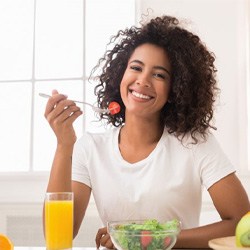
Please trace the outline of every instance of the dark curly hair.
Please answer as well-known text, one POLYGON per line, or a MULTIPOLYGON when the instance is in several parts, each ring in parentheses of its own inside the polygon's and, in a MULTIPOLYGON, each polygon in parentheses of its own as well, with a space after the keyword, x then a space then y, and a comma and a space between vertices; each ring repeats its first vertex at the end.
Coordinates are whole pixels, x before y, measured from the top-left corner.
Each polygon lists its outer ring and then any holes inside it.
POLYGON ((107 108, 110 102, 115 101, 119 103, 121 107, 121 112, 115 115, 105 114, 100 114, 100 120, 107 119, 107 124, 111 124, 117 127, 125 123, 125 107, 121 98, 120 91, 120 84, 127 66, 128 60, 136 48, 143 44, 148 43, 162 47, 166 52, 170 61, 172 70, 171 75, 171 87, 169 100, 162 109, 161 114, 162 123, 167 127, 169 133, 175 134, 181 141, 185 135, 190 134, 196 144, 200 136, 205 139, 210 128, 217 129, 211 125, 213 114, 213 109, 216 97, 219 90, 216 85, 216 81, 215 76, 217 71, 214 65, 215 57, 213 53, 209 52, 198 36, 181 27, 179 20, 174 17, 168 16, 162 16, 151 20, 141 27, 132 27, 124 30, 120 30, 117 34, 111 38, 110 44, 116 42, 112 50, 107 50, 103 58, 101 58, 92 73, 96 72, 98 68, 102 68, 101 74, 97 78, 99 82, 95 89, 98 105, 103 108, 107 108))

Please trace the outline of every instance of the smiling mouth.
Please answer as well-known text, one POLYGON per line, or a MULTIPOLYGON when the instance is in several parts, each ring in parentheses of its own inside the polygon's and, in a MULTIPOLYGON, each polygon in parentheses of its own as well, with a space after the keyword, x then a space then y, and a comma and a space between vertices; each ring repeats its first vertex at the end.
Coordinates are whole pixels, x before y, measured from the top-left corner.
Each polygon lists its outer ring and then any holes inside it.
POLYGON ((130 93, 134 96, 138 98, 144 99, 145 100, 149 100, 153 98, 153 97, 143 94, 137 92, 133 90, 131 90, 130 93))

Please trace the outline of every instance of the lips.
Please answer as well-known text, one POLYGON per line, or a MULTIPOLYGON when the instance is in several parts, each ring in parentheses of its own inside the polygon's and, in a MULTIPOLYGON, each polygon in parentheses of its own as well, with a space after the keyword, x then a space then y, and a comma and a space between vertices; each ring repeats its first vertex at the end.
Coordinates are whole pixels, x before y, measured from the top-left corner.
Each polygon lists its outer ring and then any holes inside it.
POLYGON ((134 90, 130 90, 130 93, 134 96, 141 99, 148 100, 152 99, 154 97, 140 93, 134 90))

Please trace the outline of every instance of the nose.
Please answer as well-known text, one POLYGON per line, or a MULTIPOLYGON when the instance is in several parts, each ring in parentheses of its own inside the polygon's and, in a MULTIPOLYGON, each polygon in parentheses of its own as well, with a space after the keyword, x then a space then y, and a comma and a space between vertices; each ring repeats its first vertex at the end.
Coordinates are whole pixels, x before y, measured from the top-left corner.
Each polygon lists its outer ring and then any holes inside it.
POLYGON ((139 76, 138 77, 136 81, 136 84, 141 86, 144 87, 148 88, 151 87, 151 83, 150 78, 147 74, 142 74, 139 76))

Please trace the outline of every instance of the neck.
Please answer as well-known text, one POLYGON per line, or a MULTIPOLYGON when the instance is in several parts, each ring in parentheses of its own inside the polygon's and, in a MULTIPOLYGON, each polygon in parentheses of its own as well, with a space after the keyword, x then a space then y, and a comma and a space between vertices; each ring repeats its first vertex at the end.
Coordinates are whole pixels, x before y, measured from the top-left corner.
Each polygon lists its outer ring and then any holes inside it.
POLYGON ((135 120, 137 121, 133 121, 133 119, 128 119, 130 120, 126 120, 126 123, 121 130, 120 135, 120 143, 128 143, 132 146, 133 144, 134 146, 144 144, 142 145, 147 145, 155 143, 157 143, 160 139, 162 135, 164 128, 160 122, 152 122, 152 120, 145 121, 145 120, 141 121, 135 120))

